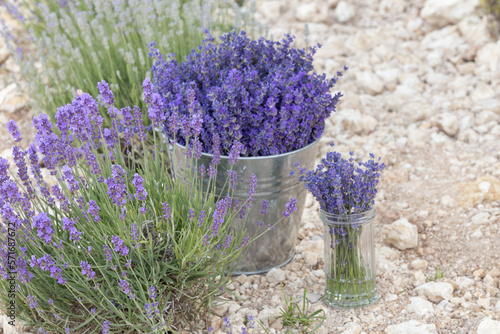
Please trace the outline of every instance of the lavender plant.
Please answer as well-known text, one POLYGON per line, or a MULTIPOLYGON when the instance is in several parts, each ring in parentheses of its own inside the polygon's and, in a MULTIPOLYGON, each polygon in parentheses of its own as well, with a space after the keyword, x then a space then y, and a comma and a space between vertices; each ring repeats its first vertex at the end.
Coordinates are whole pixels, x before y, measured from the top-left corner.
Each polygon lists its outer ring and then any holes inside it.
MULTIPOLYGON (((174 53, 177 60, 181 61, 203 38, 203 28, 209 28, 217 35, 232 28, 241 26, 254 30, 258 29, 253 17, 253 6, 240 7, 230 0, 150 0, 146 1, 70 0, 55 1, 51 0, 13 0, 0 2, 22 25, 28 32, 29 36, 16 39, 3 24, 2 34, 13 52, 27 82, 27 89, 35 107, 53 117, 58 107, 71 101, 76 88, 80 88, 96 96, 98 92, 93 84, 103 79, 107 80, 122 105, 137 105, 144 109, 137 85, 147 75, 152 63, 147 56, 147 45, 151 40, 161 41, 161 52, 174 53)), ((101 109, 104 119, 109 122, 105 109, 101 109)))
POLYGON ((374 201, 381 171, 385 168, 385 164, 374 160, 374 155, 370 154, 371 159, 365 162, 354 163, 353 151, 348 159, 342 158, 341 154, 336 152, 328 152, 314 171, 307 171, 301 168, 301 174, 299 178, 319 203, 321 208, 321 216, 325 224, 325 269, 327 280, 325 299, 331 305, 343 307, 357 307, 370 304, 378 298, 376 289, 374 256, 371 250, 373 246, 373 227, 371 223, 374 217, 374 201))
POLYGON ((188 117, 193 106, 202 111, 203 125, 200 137, 203 152, 212 154, 212 143, 216 135, 220 138, 222 154, 227 155, 235 142, 241 143, 241 156, 265 156, 289 152, 306 146, 320 137, 323 132, 325 119, 330 116, 341 96, 340 92, 333 96, 329 93, 343 72, 330 79, 314 72, 312 61, 317 48, 313 47, 307 52, 303 49, 299 50, 290 46, 295 38, 287 35, 280 43, 264 39, 251 40, 244 31, 233 31, 220 37, 221 42, 217 45, 214 38, 208 33, 202 44, 187 57, 185 62, 180 64, 172 55, 163 57, 161 51, 156 49, 157 43, 150 45, 150 54, 155 60, 152 70, 154 88, 162 97, 164 120, 163 129, 169 138, 177 137, 182 145, 187 136, 183 129, 171 127, 171 121, 188 117))
MULTIPOLYGON (((152 142, 148 144, 140 108, 116 108, 114 95, 105 81, 98 84, 102 106, 107 109, 111 122, 111 128, 103 128, 103 118, 99 113, 99 103, 88 94, 78 91, 71 103, 58 108, 55 127, 44 113, 33 119, 36 141, 25 150, 16 145, 13 150, 17 176, 6 159, 0 158, 0 213, 2 218, 0 242, 0 297, 4 305, 15 304, 15 315, 43 332, 130 333, 162 333, 179 331, 196 318, 200 320, 213 300, 224 294, 233 262, 252 239, 245 236, 245 231, 230 229, 232 219, 241 213, 233 206, 230 188, 224 196, 215 198, 215 186, 201 187, 203 177, 213 179, 216 160, 206 174, 197 167, 199 127, 196 117, 181 125, 191 133, 187 144, 194 149, 185 157, 185 163, 196 167, 175 178, 167 171, 164 142, 152 135, 152 142), (49 171, 52 182, 43 175, 41 164, 49 171)), ((154 123, 157 97, 146 80, 144 84, 144 96, 154 123)), ((7 127, 17 142, 22 139, 17 127, 12 120, 7 127)), ((247 204, 253 200, 253 193, 249 193, 247 204)), ((252 178, 253 190, 257 180, 252 178)))

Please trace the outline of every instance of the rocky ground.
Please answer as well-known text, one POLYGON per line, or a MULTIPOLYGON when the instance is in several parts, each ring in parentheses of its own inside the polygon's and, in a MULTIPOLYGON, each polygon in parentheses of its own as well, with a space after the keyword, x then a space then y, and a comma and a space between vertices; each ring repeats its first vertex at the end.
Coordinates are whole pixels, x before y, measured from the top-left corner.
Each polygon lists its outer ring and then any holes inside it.
MULTIPOLYGON (((382 177, 376 204, 377 215, 375 223, 377 270, 377 285, 382 298, 374 305, 363 309, 340 310, 327 307, 320 299, 324 289, 322 224, 318 216, 319 205, 309 197, 300 228, 296 255, 292 262, 265 275, 239 276, 230 287, 241 300, 230 297, 231 301, 216 309, 211 322, 216 331, 225 332, 222 317, 227 315, 233 326, 233 334, 238 332, 248 314, 262 321, 271 334, 285 332, 280 320, 270 324, 285 304, 279 287, 282 282, 286 296, 298 298, 307 290, 312 309, 324 309, 327 319, 318 333, 352 334, 369 333, 403 334, 408 333, 443 333, 500 334, 500 95, 500 43, 491 37, 477 0, 422 1, 386 0, 360 1, 257 0, 258 15, 268 24, 275 39, 290 31, 301 44, 308 24, 308 42, 323 44, 316 58, 316 70, 332 76, 345 65, 350 68, 336 87, 345 95, 336 112, 328 121, 322 153, 329 149, 326 143, 335 142, 335 150, 346 153, 352 149, 358 159, 366 158, 370 152, 382 157, 387 167, 382 177)), ((4 125, 11 117, 20 123, 24 134, 28 133, 32 115, 14 82, 19 79, 19 69, 0 43, 0 154, 8 157, 12 142, 4 125)), ((5 333, 12 333, 5 323, 5 333)))

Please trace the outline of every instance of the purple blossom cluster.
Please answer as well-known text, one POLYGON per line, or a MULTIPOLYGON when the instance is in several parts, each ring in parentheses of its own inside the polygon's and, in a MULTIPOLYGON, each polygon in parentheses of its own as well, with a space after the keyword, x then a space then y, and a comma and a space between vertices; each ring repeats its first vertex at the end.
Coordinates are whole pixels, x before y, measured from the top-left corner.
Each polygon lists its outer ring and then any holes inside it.
POLYGON ((39 237, 47 243, 50 243, 52 239, 53 230, 51 225, 51 221, 47 214, 43 212, 41 212, 33 218, 33 227, 37 229, 37 233, 38 237, 39 237))
POLYGON ((221 43, 217 44, 209 33, 203 43, 180 64, 171 56, 164 58, 156 48, 154 41, 150 46, 150 57, 156 58, 152 69, 154 91, 161 96, 164 115, 164 130, 169 138, 176 140, 184 146, 192 133, 189 129, 198 129, 203 152, 214 153, 212 145, 218 135, 222 154, 231 155, 234 142, 240 144, 236 148, 242 156, 267 156, 293 151, 312 143, 323 134, 325 119, 335 111, 336 105, 342 95, 338 93, 333 96, 329 93, 343 72, 337 72, 337 76, 329 79, 314 72, 312 61, 317 48, 313 47, 309 52, 291 47, 295 38, 287 35, 280 43, 264 39, 252 40, 243 32, 232 31, 220 37, 221 43))
POLYGON ((88 279, 92 279, 95 277, 95 273, 91 268, 90 264, 89 263, 85 261, 81 261, 81 265, 80 263, 82 269, 81 271, 83 275, 85 275, 88 279))
POLYGON ((119 253, 123 256, 125 256, 128 254, 129 250, 124 244, 124 240, 120 239, 119 236, 115 236, 112 236, 111 240, 114 246, 114 248, 115 252, 119 253))
POLYGON ((74 225, 75 225, 75 222, 65 217, 62 219, 63 225, 63 229, 68 231, 70 235, 70 240, 72 240, 76 242, 80 240, 80 238, 81 232, 78 231, 74 225))
POLYGON ((356 164, 353 157, 354 153, 350 151, 350 158, 346 159, 342 158, 341 154, 336 152, 328 152, 314 171, 302 171, 299 180, 304 182, 306 189, 312 193, 312 194, 320 204, 321 209, 331 214, 356 214, 364 212, 372 208, 377 191, 377 187, 381 171, 385 168, 385 164, 374 160, 374 155, 370 154, 370 160, 356 164))
POLYGON ((50 255, 46 254, 38 259, 33 254, 30 261, 30 266, 33 268, 39 268, 45 271, 50 272, 50 276, 57 279, 57 282, 62 285, 66 284, 66 280, 62 276, 62 269, 56 266, 55 262, 50 255))

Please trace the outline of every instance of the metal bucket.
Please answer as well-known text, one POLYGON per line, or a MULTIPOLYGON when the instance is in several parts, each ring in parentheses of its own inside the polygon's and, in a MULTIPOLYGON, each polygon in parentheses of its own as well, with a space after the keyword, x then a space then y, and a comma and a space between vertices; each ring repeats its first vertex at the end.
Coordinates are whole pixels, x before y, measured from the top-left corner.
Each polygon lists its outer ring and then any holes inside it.
MULTIPOLYGON (((233 194, 233 198, 237 198, 241 204, 246 201, 250 186, 250 177, 253 172, 257 178, 257 185, 253 204, 248 213, 246 221, 238 218, 234 219, 232 223, 233 227, 239 228, 243 225, 246 230, 246 236, 254 236, 263 232, 269 225, 273 225, 282 218, 287 204, 292 197, 297 199, 297 211, 283 219, 270 230, 246 247, 233 274, 238 275, 244 274, 248 275, 265 273, 274 268, 286 265, 294 257, 296 240, 305 202, 306 192, 304 185, 298 181, 298 170, 292 166, 298 161, 301 167, 309 169, 313 167, 318 150, 319 139, 303 148, 285 154, 257 157, 240 157, 233 167, 238 176, 236 189, 233 194), (261 207, 263 200, 267 200, 269 204, 267 215, 261 215, 261 207), (291 176, 289 172, 297 170, 296 175, 291 176), (264 222, 264 227, 259 227, 258 221, 264 222)), ((226 171, 230 169, 228 156, 221 156, 221 162, 218 166, 216 189, 222 189, 228 176, 226 171)), ((171 147, 171 153, 175 155, 171 161, 177 162, 184 161, 184 147, 176 144, 175 148, 171 147)), ((199 165, 204 164, 207 169, 212 159, 212 155, 203 153, 198 162, 199 165)), ((174 163, 172 167, 175 174, 180 173, 184 167, 174 163)))

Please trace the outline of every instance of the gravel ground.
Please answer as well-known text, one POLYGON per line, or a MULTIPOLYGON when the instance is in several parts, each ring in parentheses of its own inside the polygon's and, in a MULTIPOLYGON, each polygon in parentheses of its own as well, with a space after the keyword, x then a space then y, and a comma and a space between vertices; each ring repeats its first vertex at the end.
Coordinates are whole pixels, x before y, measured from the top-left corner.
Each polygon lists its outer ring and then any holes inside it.
MULTIPOLYGON (((477 0, 421 1, 388 0, 354 1, 257 0, 258 15, 268 24, 275 39, 289 32, 297 36, 298 45, 303 44, 306 22, 309 42, 322 44, 315 61, 316 70, 332 76, 345 65, 350 68, 336 87, 344 94, 337 112, 328 120, 321 153, 328 151, 328 143, 335 142, 335 150, 345 153, 353 149, 356 158, 363 159, 370 153, 381 156, 387 167, 383 174, 377 197, 375 228, 377 268, 377 284, 381 298, 374 306, 353 310, 340 310, 327 307, 320 299, 324 289, 322 224, 318 216, 319 206, 309 196, 303 216, 294 260, 280 269, 274 269, 266 275, 238 276, 230 287, 240 299, 229 297, 230 301, 217 309, 210 321, 216 332, 225 333, 222 318, 227 315, 233 326, 233 333, 239 333, 246 317, 252 315, 263 322, 270 333, 285 333, 280 320, 270 324, 284 305, 279 283, 288 297, 298 298, 307 290, 312 309, 324 309, 327 318, 318 333, 368 334, 441 333, 500 334, 500 95, 500 45, 491 36, 477 0), (442 278, 434 280, 437 270, 443 271, 442 278)), ((13 83, 19 76, 19 70, 0 42, 0 154, 8 158, 12 141, 4 125, 11 117, 18 122, 24 134, 28 134, 33 114, 26 106, 26 98, 13 83)), ((14 333, 5 322, 4 333, 14 333)))

